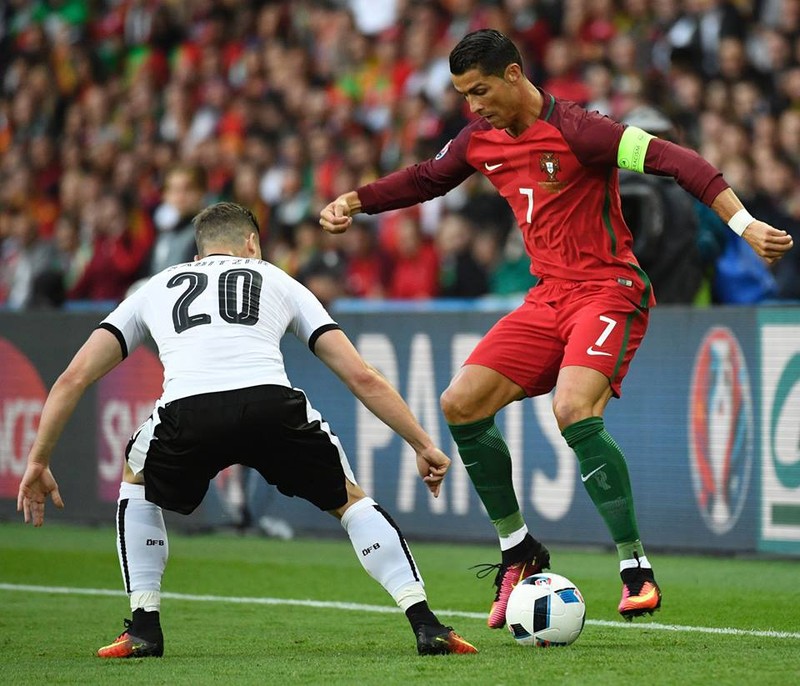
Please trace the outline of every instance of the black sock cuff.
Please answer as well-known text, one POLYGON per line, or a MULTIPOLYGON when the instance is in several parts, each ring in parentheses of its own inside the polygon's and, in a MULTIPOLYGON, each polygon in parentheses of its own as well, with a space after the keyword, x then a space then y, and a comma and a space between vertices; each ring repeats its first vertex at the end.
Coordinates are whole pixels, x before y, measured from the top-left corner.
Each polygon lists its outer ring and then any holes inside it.
POLYGON ((141 626, 142 627, 160 626, 160 611, 147 611, 141 608, 138 608, 132 611, 132 620, 137 627, 141 626))
POLYGON ((421 601, 409 607, 405 612, 407 618, 411 625, 413 631, 416 633, 419 626, 424 625, 439 625, 440 623, 438 619, 429 607, 427 601, 421 601))
POLYGON ((528 533, 521 542, 509 549, 502 551, 502 562, 505 564, 514 564, 531 558, 535 553, 537 549, 537 541, 528 533))

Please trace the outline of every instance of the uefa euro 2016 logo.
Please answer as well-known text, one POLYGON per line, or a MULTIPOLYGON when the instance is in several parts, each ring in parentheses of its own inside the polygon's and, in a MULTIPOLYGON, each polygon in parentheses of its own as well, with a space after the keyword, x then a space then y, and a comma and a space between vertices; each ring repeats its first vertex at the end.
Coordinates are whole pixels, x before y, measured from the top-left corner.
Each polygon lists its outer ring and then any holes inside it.
POLYGON ((706 335, 697 354, 692 379, 689 414, 689 443, 693 485, 698 506, 708 527, 716 534, 724 534, 732 529, 741 513, 747 495, 753 459, 753 410, 748 373, 744 357, 736 338, 728 328, 715 327, 706 335))

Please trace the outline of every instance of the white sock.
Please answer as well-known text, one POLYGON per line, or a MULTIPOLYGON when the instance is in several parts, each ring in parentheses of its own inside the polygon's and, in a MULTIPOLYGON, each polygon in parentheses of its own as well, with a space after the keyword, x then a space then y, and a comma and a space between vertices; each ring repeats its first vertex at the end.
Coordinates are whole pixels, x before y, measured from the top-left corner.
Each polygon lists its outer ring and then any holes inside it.
POLYGON ((145 499, 145 486, 121 482, 117 514, 117 547, 125 589, 130 596, 131 610, 140 609, 157 612, 160 608, 160 595, 161 581, 168 557, 168 540, 161 508, 145 499))
POLYGON ((499 536, 500 547, 501 551, 510 549, 523 541, 528 532, 527 526, 523 524, 522 528, 514 532, 507 536, 499 536))
POLYGON ((620 561, 620 572, 626 569, 639 567, 643 569, 651 569, 651 565, 648 560, 646 556, 642 556, 637 559, 633 558, 620 561))
POLYGON ((347 509, 341 519, 341 524, 347 532, 357 556, 365 570, 373 578, 390 594, 401 609, 405 610, 412 605, 425 600, 424 583, 406 542, 400 531, 388 515, 371 498, 365 497, 347 509))

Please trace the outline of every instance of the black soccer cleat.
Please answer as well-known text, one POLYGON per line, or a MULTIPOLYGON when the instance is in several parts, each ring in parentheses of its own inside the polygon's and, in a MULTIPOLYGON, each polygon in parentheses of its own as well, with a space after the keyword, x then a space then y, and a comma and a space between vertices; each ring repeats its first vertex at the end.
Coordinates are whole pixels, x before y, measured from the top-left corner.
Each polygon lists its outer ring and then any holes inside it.
POLYGON ((452 627, 440 625, 421 625, 416 631, 418 655, 472 654, 478 652, 476 648, 456 633, 452 627))

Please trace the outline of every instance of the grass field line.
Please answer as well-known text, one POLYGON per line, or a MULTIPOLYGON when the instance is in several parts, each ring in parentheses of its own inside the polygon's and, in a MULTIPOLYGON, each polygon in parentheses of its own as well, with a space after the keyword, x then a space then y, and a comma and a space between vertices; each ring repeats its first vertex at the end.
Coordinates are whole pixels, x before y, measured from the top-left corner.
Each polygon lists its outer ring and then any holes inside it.
MULTIPOLYGON (((184 601, 260 605, 281 605, 378 613, 396 613, 401 611, 396 607, 331 601, 322 601, 306 599, 290 599, 263 597, 246 597, 186 594, 170 592, 161 592, 161 598, 184 601)), ((700 633, 752 637, 787 639, 800 639, 800 633, 780 631, 664 624, 655 622, 635 623, 630 622, 587 619, 585 624, 613 628, 700 633)), ((0 591, 54 594, 123 597, 127 595, 123 591, 107 589, 16 584, 0 583, 0 591)), ((437 608, 436 612, 444 616, 462 617, 473 619, 485 619, 485 613, 470 612, 454 610, 441 610, 437 608)))

